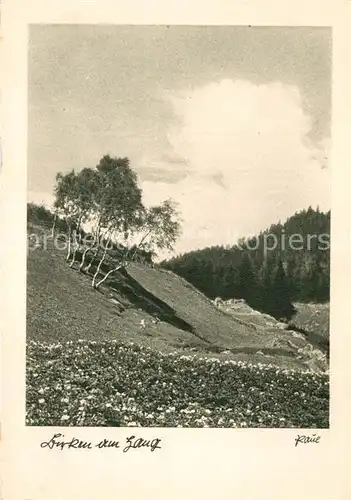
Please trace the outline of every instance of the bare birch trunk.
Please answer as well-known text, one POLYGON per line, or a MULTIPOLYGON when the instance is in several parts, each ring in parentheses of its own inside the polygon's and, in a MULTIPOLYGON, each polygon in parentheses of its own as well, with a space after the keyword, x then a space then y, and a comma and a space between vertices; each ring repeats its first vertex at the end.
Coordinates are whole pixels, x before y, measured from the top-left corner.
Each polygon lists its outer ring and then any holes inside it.
MULTIPOLYGON (((130 250, 127 252, 125 261, 120 263, 114 268, 107 272, 107 273, 96 285, 96 279, 100 270, 103 261, 106 255, 107 251, 107 247, 106 247, 102 258, 99 263, 97 270, 93 278, 92 285, 93 288, 98 289, 100 285, 104 283, 108 278, 110 276, 115 272, 124 267, 124 268, 127 267, 127 260, 130 254, 130 250)), ((133 260, 138 250, 141 245, 145 240, 150 233, 152 231, 148 231, 150 232, 146 233, 134 250, 134 251, 129 260, 129 262, 133 260)), ((108 243, 110 240, 109 238, 108 243)))
POLYGON ((72 268, 74 264, 76 258, 77 246, 75 246, 74 249, 72 257, 70 264, 70 268, 72 268))
POLYGON ((71 253, 71 226, 72 225, 68 224, 68 248, 67 250, 66 261, 68 261, 71 253))
POLYGON ((92 245, 85 250, 83 254, 81 263, 79 269, 81 271, 85 270, 83 271, 88 273, 94 261, 98 254, 99 250, 99 243, 100 223, 100 218, 98 221, 97 227, 95 231, 94 238, 92 245), (91 250, 92 252, 97 243, 97 247, 95 252, 90 262, 86 268, 84 269, 85 260, 87 255, 91 250))
POLYGON ((92 249, 93 248, 89 247, 85 249, 83 253, 81 263, 79 267, 79 271, 82 271, 84 267, 86 257, 89 251, 92 251, 92 249))
POLYGON ((79 241, 77 244, 77 236, 75 233, 74 244, 74 249, 70 265, 71 269, 72 268, 76 259, 76 255, 77 251, 78 250, 80 246, 79 241))
POLYGON ((105 245, 104 251, 102 257, 99 262, 97 269, 93 277, 92 282, 92 287, 95 288, 96 288, 96 280, 101 268, 102 264, 103 263, 106 256, 108 247, 110 241, 110 237, 105 245))
POLYGON ((96 285, 95 288, 98 289, 100 285, 104 283, 110 275, 117 271, 123 267, 125 267, 125 264, 121 263, 113 269, 109 271, 108 272, 104 277, 104 278, 99 281, 96 285))
MULTIPOLYGON (((97 256, 99 252, 99 246, 97 246, 96 250, 91 260, 88 265, 84 270, 85 272, 89 272, 90 269, 97 256)), ((90 250, 89 248, 88 250, 90 250)))
POLYGON ((55 234, 56 225, 57 217, 57 212, 56 214, 55 212, 54 217, 51 233, 51 237, 54 238, 55 234))
POLYGON ((74 250, 70 266, 72 268, 76 259, 77 250, 80 248, 81 237, 80 232, 81 223, 82 219, 82 215, 81 215, 78 221, 77 227, 76 228, 74 232, 74 250))
POLYGON ((66 261, 68 261, 71 253, 71 237, 69 233, 68 238, 68 246, 66 258, 66 261))

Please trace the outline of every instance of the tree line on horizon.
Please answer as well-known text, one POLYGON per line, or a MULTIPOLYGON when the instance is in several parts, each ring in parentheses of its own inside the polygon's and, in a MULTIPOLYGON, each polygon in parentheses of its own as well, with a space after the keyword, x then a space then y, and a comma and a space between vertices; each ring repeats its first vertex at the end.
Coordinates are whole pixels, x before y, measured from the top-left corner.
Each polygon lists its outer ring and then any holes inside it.
POLYGON ((279 318, 290 319, 294 312, 293 302, 329 302, 330 292, 330 251, 329 247, 330 231, 330 211, 325 213, 310 207, 308 209, 297 212, 283 223, 272 224, 268 229, 253 237, 241 240, 232 246, 215 246, 189 252, 174 257, 161 263, 162 267, 170 270, 183 277, 211 299, 219 296, 223 299, 242 298, 253 308, 279 318), (300 245, 288 245, 290 235, 300 235, 300 245), (266 242, 275 237, 277 243, 274 249, 267 250, 266 242))

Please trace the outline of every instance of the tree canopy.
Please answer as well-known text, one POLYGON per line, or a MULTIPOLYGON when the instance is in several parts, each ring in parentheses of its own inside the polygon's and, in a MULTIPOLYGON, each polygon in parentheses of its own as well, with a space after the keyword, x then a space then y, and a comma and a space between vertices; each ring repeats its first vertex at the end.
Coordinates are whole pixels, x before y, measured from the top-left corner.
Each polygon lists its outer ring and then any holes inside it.
POLYGON ((163 249, 171 250, 180 233, 180 223, 175 203, 169 199, 156 206, 146 207, 142 199, 142 191, 138 185, 136 173, 132 170, 128 158, 113 158, 106 154, 95 168, 87 167, 78 172, 72 170, 66 174, 58 173, 56 177, 54 210, 57 214, 66 221, 68 244, 67 258, 72 268, 79 256, 80 260, 79 270, 86 272, 93 270, 92 285, 96 289, 106 280, 109 275, 122 267, 126 267, 129 262, 137 257, 138 253, 151 256, 163 249), (91 227, 89 237, 82 238, 83 225, 91 227), (109 260, 109 270, 104 273, 103 269, 105 261, 109 260), (86 261, 92 253, 90 261, 86 261))
POLYGON ((173 271, 183 277, 212 299, 219 296, 224 299, 243 298, 253 307, 278 317, 289 317, 292 313, 292 302, 324 302, 329 300, 330 266, 330 252, 329 248, 330 232, 330 211, 326 213, 310 207, 289 217, 285 223, 274 224, 256 236, 239 241, 231 246, 214 246, 182 254, 162 262, 162 266, 173 271), (272 248, 265 252, 264 238, 272 248), (289 244, 289 237, 296 240, 299 244, 289 244), (270 243, 276 239, 275 247, 270 243))

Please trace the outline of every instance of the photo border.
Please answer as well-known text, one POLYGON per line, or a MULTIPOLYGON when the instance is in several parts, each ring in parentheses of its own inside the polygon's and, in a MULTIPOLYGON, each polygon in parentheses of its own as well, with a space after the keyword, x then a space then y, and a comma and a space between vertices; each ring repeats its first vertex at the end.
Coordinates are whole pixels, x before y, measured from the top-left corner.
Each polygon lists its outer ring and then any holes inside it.
MULTIPOLYGON (((249 1, 236 3, 222 0, 203 2, 130 1, 126 5, 121 2, 68 1, 56 2, 13 0, 2 5, 2 74, 1 131, 3 163, 1 181, 1 226, 5 244, 1 249, 1 302, 3 309, 1 315, 2 395, 1 408, 2 432, 1 437, 3 466, 1 477, 4 498, 69 499, 117 498, 230 498, 236 495, 243 499, 346 499, 346 459, 349 453, 347 433, 349 417, 348 398, 350 379, 348 356, 351 332, 347 301, 350 278, 349 204, 350 168, 346 160, 349 156, 350 92, 351 83, 347 57, 351 52, 350 36, 347 31, 351 2, 318 0, 309 2, 298 0, 293 5, 287 1, 249 1), (26 260, 27 67, 27 27, 29 23, 170 24, 288 26, 333 26, 332 152, 331 305, 331 398, 330 430, 313 431, 321 435, 321 442, 315 446, 294 447, 294 439, 300 431, 292 429, 184 429, 143 428, 132 431, 148 439, 156 436, 162 439, 163 447, 160 453, 119 454, 114 450, 47 451, 40 448, 40 442, 51 436, 54 428, 34 428, 24 426, 25 401, 26 260)), ((59 428, 68 436, 76 435, 84 439, 123 439, 131 433, 130 429, 94 428, 59 428)))

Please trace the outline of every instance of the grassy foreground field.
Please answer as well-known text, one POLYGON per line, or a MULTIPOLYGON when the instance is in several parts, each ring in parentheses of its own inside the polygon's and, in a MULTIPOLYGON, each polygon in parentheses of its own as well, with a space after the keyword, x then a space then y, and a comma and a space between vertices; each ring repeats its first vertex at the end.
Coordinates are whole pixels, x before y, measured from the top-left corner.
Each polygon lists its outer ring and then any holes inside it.
POLYGON ((51 344, 30 342, 27 348, 27 425, 106 426, 217 427, 290 427, 327 428, 329 419, 329 384, 327 375, 291 370, 282 370, 274 366, 182 355, 178 353, 163 353, 131 343, 123 344, 116 341, 83 341, 51 344))

